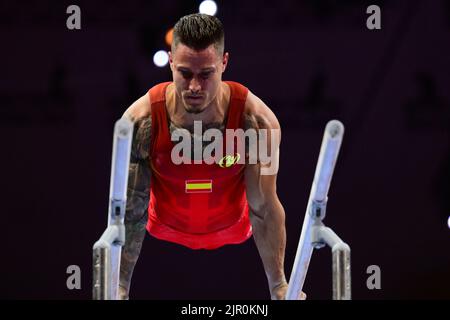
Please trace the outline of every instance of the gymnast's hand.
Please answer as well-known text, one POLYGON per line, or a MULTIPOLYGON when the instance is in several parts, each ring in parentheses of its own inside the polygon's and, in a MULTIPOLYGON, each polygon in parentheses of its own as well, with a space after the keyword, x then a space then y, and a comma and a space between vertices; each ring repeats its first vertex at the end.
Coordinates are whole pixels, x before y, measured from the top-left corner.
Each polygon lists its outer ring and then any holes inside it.
POLYGON ((121 286, 119 286, 118 289, 118 300, 129 300, 129 295, 126 289, 121 286))
MULTIPOLYGON (((276 286, 271 289, 271 299, 274 300, 285 300, 285 298, 288 288, 288 283, 286 282, 282 282, 282 283, 276 286)), ((297 300, 306 300, 306 294, 302 291, 300 294, 300 295, 297 300)))

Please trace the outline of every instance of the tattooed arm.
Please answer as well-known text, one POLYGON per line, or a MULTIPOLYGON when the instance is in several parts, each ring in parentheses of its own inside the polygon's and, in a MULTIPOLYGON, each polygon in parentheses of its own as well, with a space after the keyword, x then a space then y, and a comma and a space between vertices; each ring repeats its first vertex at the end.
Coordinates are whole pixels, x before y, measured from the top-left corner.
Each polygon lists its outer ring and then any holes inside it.
POLYGON ((119 291, 119 299, 128 299, 132 275, 135 266, 139 256, 146 231, 145 227, 147 222, 147 213, 150 190, 151 171, 149 165, 150 158, 149 153, 151 126, 151 117, 149 113, 142 110, 147 108, 149 103, 148 96, 145 96, 134 103, 123 115, 134 122, 134 128, 128 180, 127 200, 125 218, 125 243, 122 248, 120 272, 119 291))

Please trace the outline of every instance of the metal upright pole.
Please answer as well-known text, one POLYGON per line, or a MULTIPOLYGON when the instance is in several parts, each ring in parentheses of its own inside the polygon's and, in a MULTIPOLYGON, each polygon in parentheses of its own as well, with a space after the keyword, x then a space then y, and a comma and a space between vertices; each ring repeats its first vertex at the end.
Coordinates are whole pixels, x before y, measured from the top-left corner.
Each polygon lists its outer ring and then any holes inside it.
POLYGON ((93 246, 93 300, 114 300, 118 299, 118 291, 120 271, 121 248, 125 241, 125 230, 124 223, 129 164, 133 131, 133 123, 126 118, 122 118, 116 122, 114 129, 112 161, 110 187, 110 199, 109 203, 107 228, 101 237, 93 246))
POLYGON ((333 261, 333 299, 351 299, 350 264, 350 247, 346 244, 329 228, 325 227, 322 221, 325 216, 329 188, 343 137, 344 131, 344 127, 342 123, 336 120, 331 120, 326 126, 322 142, 318 161, 304 219, 299 242, 286 296, 286 300, 297 300, 300 296, 314 248, 318 249, 327 244, 332 247, 333 261))

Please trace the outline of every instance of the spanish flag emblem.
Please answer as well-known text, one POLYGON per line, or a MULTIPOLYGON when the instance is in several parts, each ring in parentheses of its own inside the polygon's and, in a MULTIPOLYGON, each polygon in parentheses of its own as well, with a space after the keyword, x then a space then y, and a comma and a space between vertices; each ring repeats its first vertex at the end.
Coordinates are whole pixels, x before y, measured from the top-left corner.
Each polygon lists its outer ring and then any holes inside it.
POLYGON ((212 180, 185 180, 185 192, 188 193, 207 193, 212 192, 212 180))

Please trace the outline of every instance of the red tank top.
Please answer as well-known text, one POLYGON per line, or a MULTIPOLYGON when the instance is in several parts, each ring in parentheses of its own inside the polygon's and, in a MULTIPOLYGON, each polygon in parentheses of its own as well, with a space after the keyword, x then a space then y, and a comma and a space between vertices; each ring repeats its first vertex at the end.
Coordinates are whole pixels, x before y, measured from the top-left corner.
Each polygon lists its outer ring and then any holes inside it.
MULTIPOLYGON (((224 245, 241 243, 248 239, 252 233, 248 212, 248 205, 246 197, 244 179, 244 164, 236 163, 228 167, 217 163, 207 164, 202 160, 202 164, 174 164, 171 159, 171 153, 174 143, 171 139, 168 124, 169 118, 166 110, 165 91, 170 82, 165 82, 157 85, 150 89, 152 125, 150 153, 151 157, 150 165, 152 170, 150 200, 149 204, 147 229, 150 234, 159 239, 177 243, 193 249, 214 249, 224 245)), ((248 91, 246 87, 234 82, 225 82, 229 85, 231 94, 229 108, 227 114, 226 129, 234 129, 243 128, 243 113, 248 91)), ((225 149, 225 134, 223 144, 225 149)))

